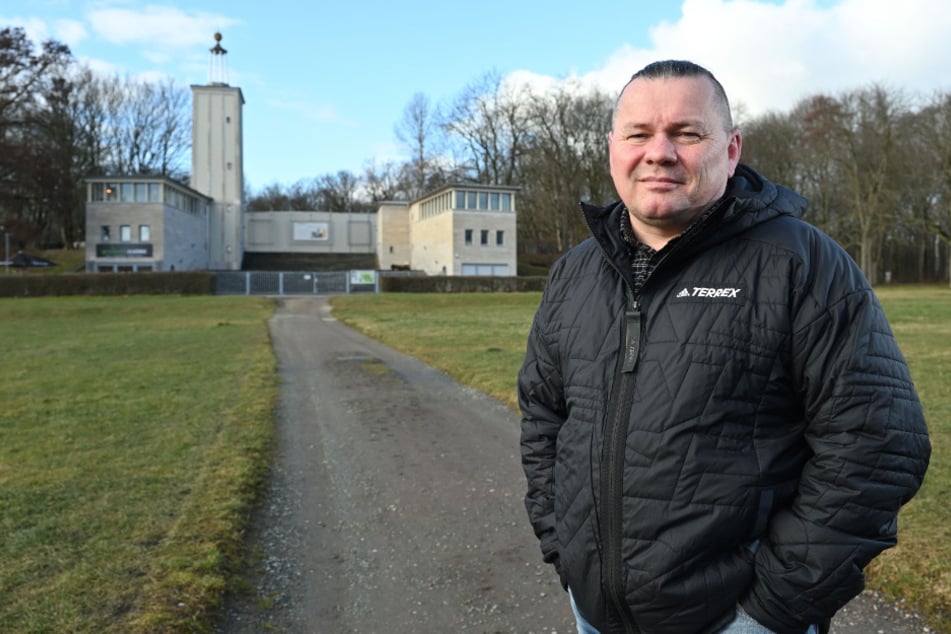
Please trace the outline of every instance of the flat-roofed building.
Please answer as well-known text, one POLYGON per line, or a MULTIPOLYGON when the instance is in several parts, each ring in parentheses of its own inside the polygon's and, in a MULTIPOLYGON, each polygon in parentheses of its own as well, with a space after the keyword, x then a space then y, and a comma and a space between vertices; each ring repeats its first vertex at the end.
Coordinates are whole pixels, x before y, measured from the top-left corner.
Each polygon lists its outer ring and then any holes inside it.
POLYGON ((475 275, 512 276, 517 275, 516 227, 516 201, 517 187, 470 184, 449 184, 411 203, 383 203, 378 210, 377 253, 381 269, 413 269, 432 275, 471 276, 475 275))
POLYGON ((90 272, 113 271, 163 271, 205 269, 209 268, 208 230, 212 199, 175 181, 163 178, 129 177, 86 178, 86 270, 90 272))

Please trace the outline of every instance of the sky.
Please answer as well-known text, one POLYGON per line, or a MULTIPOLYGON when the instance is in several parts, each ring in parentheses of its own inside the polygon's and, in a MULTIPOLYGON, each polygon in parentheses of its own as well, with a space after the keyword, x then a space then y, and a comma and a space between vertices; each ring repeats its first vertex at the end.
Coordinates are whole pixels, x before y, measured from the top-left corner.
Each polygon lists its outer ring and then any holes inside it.
POLYGON ((750 118, 770 111, 787 112, 802 98, 820 93, 837 94, 878 84, 918 100, 951 88, 951 11, 944 0, 584 0, 481 0, 477 2, 437 2, 430 0, 311 0, 154 0, 0 0, 0 27, 21 26, 36 43, 49 37, 68 45, 76 59, 103 73, 157 80, 172 79, 184 86, 209 83, 211 53, 215 32, 222 33, 227 83, 241 88, 244 99, 244 166, 246 183, 254 192, 273 184, 287 185, 344 170, 360 175, 368 164, 406 160, 407 153, 393 131, 415 93, 423 93, 433 106, 447 105, 489 73, 542 87, 571 81, 616 95, 631 74, 654 59, 689 59, 708 67, 724 85, 734 107, 750 118))

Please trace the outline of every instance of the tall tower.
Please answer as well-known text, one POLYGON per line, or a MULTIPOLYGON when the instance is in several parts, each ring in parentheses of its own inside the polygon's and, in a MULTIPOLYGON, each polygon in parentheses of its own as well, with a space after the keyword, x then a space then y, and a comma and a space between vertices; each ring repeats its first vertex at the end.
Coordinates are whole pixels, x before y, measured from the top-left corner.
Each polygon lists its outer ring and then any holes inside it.
POLYGON ((193 99, 191 187, 215 200, 209 218, 209 268, 216 270, 239 270, 242 264, 244 239, 243 172, 243 155, 242 108, 244 101, 241 89, 227 84, 226 60, 227 50, 221 46, 221 33, 215 33, 215 46, 210 49, 208 85, 191 85, 193 99))

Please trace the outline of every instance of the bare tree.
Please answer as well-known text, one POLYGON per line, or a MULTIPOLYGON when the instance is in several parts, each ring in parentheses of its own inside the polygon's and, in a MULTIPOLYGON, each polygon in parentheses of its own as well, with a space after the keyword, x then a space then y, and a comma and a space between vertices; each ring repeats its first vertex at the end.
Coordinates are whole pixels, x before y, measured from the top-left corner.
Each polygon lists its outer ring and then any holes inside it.
POLYGON ((0 218, 7 227, 16 226, 18 240, 34 239, 44 234, 47 212, 43 201, 45 176, 52 168, 49 163, 46 148, 38 144, 38 127, 45 108, 42 95, 51 90, 54 80, 61 76, 71 59, 68 47, 52 40, 44 41, 37 52, 23 28, 0 28, 0 218))
POLYGON ((157 168, 162 175, 174 178, 183 179, 186 173, 186 164, 190 163, 189 153, 191 141, 191 103, 189 90, 168 79, 156 84, 157 128, 155 138, 156 144, 157 168))
POLYGON ((553 239, 555 251, 562 252, 585 237, 587 232, 579 212, 579 201, 584 200, 605 204, 614 193, 608 170, 607 141, 613 101, 605 95, 597 93, 581 93, 563 88, 552 93, 532 95, 527 106, 527 118, 530 130, 522 160, 523 201, 520 207, 519 228, 520 240, 541 245, 553 239))
POLYGON ((948 256, 948 266, 949 285, 951 285, 951 93, 938 93, 932 98, 930 104, 921 112, 922 127, 926 132, 925 136, 927 152, 925 164, 934 166, 935 181, 931 199, 934 204, 927 222, 933 234, 946 245, 948 256))
POLYGON ((407 200, 416 198, 419 194, 412 194, 415 190, 401 175, 401 169, 399 165, 391 161, 380 163, 369 161, 364 167, 363 186, 371 203, 377 203, 382 201, 407 200))
POLYGON ((431 105, 428 98, 422 93, 415 93, 404 110, 402 117, 394 129, 396 138, 408 149, 411 157, 406 170, 410 177, 408 196, 412 199, 418 198, 431 188, 430 181, 434 172, 438 172, 438 162, 433 159, 439 152, 437 139, 441 131, 438 124, 438 113, 431 105))
POLYGON ((358 195, 360 183, 356 176, 351 172, 342 169, 335 174, 326 174, 315 179, 314 183, 322 202, 321 209, 328 211, 350 212, 361 211, 369 211, 373 210, 373 205, 362 199, 358 195))
POLYGON ((266 186, 259 192, 252 194, 247 197, 247 211, 290 211, 296 209, 284 186, 279 183, 273 183, 266 186))
POLYGON ((145 82, 116 76, 104 81, 101 93, 109 120, 110 152, 108 166, 114 173, 125 175, 152 174, 182 179, 186 174, 185 165, 190 144, 190 98, 186 89, 178 86, 170 79, 163 82, 145 82))
POLYGON ((250 211, 302 211, 323 210, 323 198, 314 181, 307 181, 301 180, 289 185, 274 183, 267 186, 260 192, 247 195, 248 203, 246 208, 250 211))
POLYGON ((840 157, 844 190, 847 196, 850 217, 855 223, 858 246, 858 264, 872 283, 878 282, 879 249, 887 227, 894 219, 890 213, 895 207, 890 181, 895 160, 897 140, 897 123, 907 108, 903 96, 877 85, 869 88, 848 93, 840 100, 843 108, 842 125, 837 134, 842 150, 840 157))
POLYGON ((842 128, 843 109, 838 99, 820 94, 804 99, 793 108, 790 122, 795 133, 790 147, 798 164, 795 177, 785 184, 792 187, 809 199, 810 204, 806 219, 828 233, 846 247, 850 247, 853 233, 848 216, 842 185, 841 167, 838 158, 840 150, 840 137, 838 131, 842 128))
POLYGON ((524 99, 519 98, 527 95, 504 87, 498 74, 490 73, 465 88, 443 119, 443 128, 463 147, 464 163, 470 171, 472 180, 486 184, 507 185, 519 182, 520 164, 528 134, 524 99))
POLYGON ((758 171, 771 180, 796 188, 802 178, 800 157, 801 131, 792 115, 772 112, 749 121, 742 126, 743 143, 742 158, 744 162, 754 166, 758 171))
MULTIPOLYGON (((65 246, 72 244, 83 237, 84 200, 83 177, 94 169, 96 156, 87 149, 87 137, 77 124, 82 88, 79 83, 60 77, 53 80, 49 89, 44 96, 46 107, 37 117, 33 149, 38 159, 34 167, 32 180, 44 218, 35 218, 42 229, 45 242, 54 242, 54 235, 65 246)), ((79 80, 85 76, 80 72, 79 80)))
POLYGON ((71 59, 71 54, 67 46, 53 40, 43 42, 39 52, 34 51, 34 45, 23 28, 0 28, 0 129, 7 133, 9 127, 24 123, 37 105, 37 97, 42 91, 45 83, 53 76, 58 75, 71 59))

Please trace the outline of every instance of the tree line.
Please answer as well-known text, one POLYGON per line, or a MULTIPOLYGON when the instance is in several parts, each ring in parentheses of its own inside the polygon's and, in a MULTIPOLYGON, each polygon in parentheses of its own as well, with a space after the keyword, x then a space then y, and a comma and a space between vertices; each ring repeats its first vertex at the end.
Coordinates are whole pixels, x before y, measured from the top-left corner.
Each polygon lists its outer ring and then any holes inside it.
MULTIPOLYGON (((367 161, 361 173, 342 170, 289 184, 274 183, 244 194, 249 210, 375 211, 380 201, 413 200, 450 182, 518 186, 518 241, 521 252, 555 255, 586 238, 578 202, 606 203, 617 198, 608 170, 607 141, 615 97, 567 80, 546 91, 516 85, 491 72, 469 83, 449 103, 435 104, 423 93, 413 95, 393 128, 405 151, 405 161, 367 161)), ((834 95, 816 94, 803 99, 790 110, 746 118, 740 105, 736 117, 743 134, 743 160, 772 180, 797 190, 812 202, 806 218, 844 245, 875 284, 885 281, 923 282, 949 279, 951 244, 951 92, 914 99, 900 91, 874 85, 834 95)), ((84 177, 95 175, 161 175, 187 182, 191 131, 189 91, 170 80, 153 82, 97 74, 74 62, 67 47, 50 39, 36 48, 19 28, 0 29, 0 223, 14 228, 20 241, 74 243, 84 239, 84 177)))

